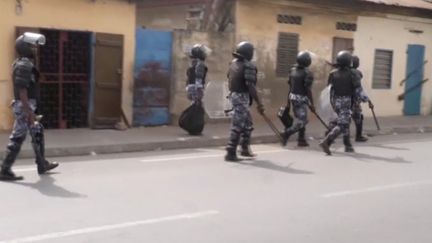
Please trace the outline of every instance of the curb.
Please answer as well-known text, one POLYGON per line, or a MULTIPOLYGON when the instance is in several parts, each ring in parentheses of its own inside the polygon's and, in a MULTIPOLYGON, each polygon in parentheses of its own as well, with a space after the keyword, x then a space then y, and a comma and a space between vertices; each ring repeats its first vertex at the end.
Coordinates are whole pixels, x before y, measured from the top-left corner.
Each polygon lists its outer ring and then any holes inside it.
MULTIPOLYGON (((219 146, 225 146, 229 137, 219 137, 215 138, 199 137, 198 138, 184 141, 178 140, 174 140, 162 142, 144 143, 117 144, 107 145, 84 146, 57 148, 46 148, 45 153, 47 157, 57 157, 80 156, 100 154, 126 153, 131 152, 143 152, 167 150, 200 148, 219 146)), ((420 127, 407 127, 385 128, 380 131, 372 130, 365 130, 365 134, 371 137, 375 136, 417 133, 432 133, 432 126, 428 126, 420 127)), ((252 144, 261 144, 278 143, 279 141, 277 137, 272 134, 267 134, 265 135, 259 135, 252 138, 252 144)), ((34 152, 30 149, 25 149, 20 152, 19 158, 34 158, 34 152)), ((316 140, 321 139, 323 134, 312 133, 308 135, 316 140)), ((0 157, 4 159, 5 151, 0 151, 0 157)))

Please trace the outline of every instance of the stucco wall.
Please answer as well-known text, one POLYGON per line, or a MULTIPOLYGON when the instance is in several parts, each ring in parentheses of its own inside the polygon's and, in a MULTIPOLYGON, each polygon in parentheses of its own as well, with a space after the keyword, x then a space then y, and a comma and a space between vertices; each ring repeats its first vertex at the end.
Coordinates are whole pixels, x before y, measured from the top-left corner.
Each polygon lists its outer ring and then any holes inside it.
POLYGON ((65 30, 74 30, 120 34, 124 36, 123 78, 123 95, 122 106, 130 121, 132 114, 132 99, 133 77, 132 79, 134 57, 135 39, 135 5, 123 0, 107 0, 91 2, 87 0, 70 0, 66 1, 50 0, 30 0, 22 1, 22 14, 16 14, 16 1, 12 0, 2 0, 0 3, 1 14, 0 25, 0 52, 2 56, 0 59, 0 130, 10 129, 12 124, 12 116, 9 106, 10 101, 12 98, 12 84, 10 78, 10 67, 15 57, 14 45, 15 35, 15 29, 17 26, 26 27, 49 28, 65 30))
MULTIPOLYGON (((364 74, 363 85, 374 100, 377 112, 381 115, 402 115, 404 102, 397 100, 397 96, 404 92, 404 87, 398 84, 406 77, 407 55, 407 49, 409 44, 418 44, 426 46, 425 59, 429 61, 425 66, 424 78, 432 79, 432 21, 424 19, 417 19, 400 16, 390 16, 390 18, 362 17, 358 17, 358 30, 355 35, 355 52, 361 59, 362 64, 360 68, 364 74), (384 49, 393 50, 393 68, 391 89, 372 89, 372 81, 375 49, 384 49), (410 33, 409 29, 415 29, 425 31, 421 34, 410 33)), ((421 114, 431 114, 432 106, 432 82, 428 82, 423 86, 421 100, 421 114)))
POLYGON ((234 41, 234 33, 230 32, 226 33, 212 32, 199 32, 183 30, 174 30, 173 55, 173 86, 171 111, 176 118, 190 103, 187 99, 185 90, 186 78, 186 71, 190 63, 190 59, 186 54, 187 50, 196 43, 201 43, 207 45, 212 51, 206 61, 209 71, 206 78, 208 86, 205 96, 204 101, 208 112, 216 109, 222 111, 224 99, 224 94, 221 89, 227 84, 227 80, 226 76, 229 64, 232 58, 232 52, 234 41))
POLYGON ((137 9, 137 21, 136 19, 137 26, 153 29, 165 30, 180 29, 186 29, 187 25, 186 17, 188 13, 189 5, 182 5, 146 8, 138 4, 137 9))
POLYGON ((356 16, 352 14, 336 12, 332 12, 331 9, 321 10, 323 9, 304 8, 288 1, 284 4, 254 0, 239 0, 236 7, 236 41, 248 40, 256 46, 256 58, 258 69, 261 71, 259 85, 267 105, 275 109, 282 105, 286 104, 287 91, 288 87, 287 82, 287 77, 281 78, 276 78, 276 63, 278 40, 278 32, 287 32, 299 34, 299 50, 308 50, 316 54, 311 67, 316 79, 313 88, 314 95, 317 99, 322 88, 326 85, 328 74, 331 68, 324 60, 331 61, 332 57, 333 43, 333 37, 348 38, 353 38, 353 32, 336 30, 336 22, 356 22, 356 16), (303 19, 302 25, 281 24, 277 22, 277 14, 301 15, 303 19))

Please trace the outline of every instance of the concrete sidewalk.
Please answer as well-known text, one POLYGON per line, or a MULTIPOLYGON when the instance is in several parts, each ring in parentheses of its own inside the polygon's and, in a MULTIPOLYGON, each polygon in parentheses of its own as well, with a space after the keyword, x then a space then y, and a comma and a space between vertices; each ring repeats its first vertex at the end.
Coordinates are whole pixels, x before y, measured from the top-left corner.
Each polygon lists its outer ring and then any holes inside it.
MULTIPOLYGON (((178 149, 216 146, 222 146, 226 144, 228 139, 230 123, 207 124, 202 136, 189 136, 180 128, 176 126, 148 127, 144 128, 133 128, 125 131, 109 130, 76 129, 66 130, 46 130, 46 153, 47 157, 88 155, 94 154, 130 152, 137 152, 159 150, 178 149)), ((385 117, 379 118, 381 129, 380 133, 377 131, 374 121, 370 118, 366 118, 365 123, 365 133, 370 136, 399 133, 415 133, 432 132, 432 116, 425 116, 405 117, 400 116, 396 117, 385 117)), ((253 133, 253 143, 271 143, 278 142, 271 129, 260 118, 255 120, 255 129, 253 133)), ((325 130, 323 126, 311 115, 311 120, 308 126, 307 133, 307 137, 317 143, 322 136, 325 130)), ((30 145, 30 138, 28 137, 24 145, 20 154, 20 158, 24 158, 33 157, 33 152, 30 145)), ((8 133, 0 133, 0 155, 3 159, 5 149, 8 142, 8 133)), ((283 125, 274 117, 274 122, 281 130, 283 125)), ((295 140, 294 136, 291 141, 295 140)))

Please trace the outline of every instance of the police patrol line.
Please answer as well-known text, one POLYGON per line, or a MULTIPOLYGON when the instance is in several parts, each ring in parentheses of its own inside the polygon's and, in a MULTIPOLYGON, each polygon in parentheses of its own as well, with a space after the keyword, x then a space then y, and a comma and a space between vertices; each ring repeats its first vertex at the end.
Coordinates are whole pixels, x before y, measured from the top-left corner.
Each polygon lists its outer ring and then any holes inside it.
MULTIPOLYGON (((240 42, 232 54, 234 58, 231 62, 228 70, 229 96, 233 112, 229 140, 226 146, 225 161, 236 162, 240 160, 237 155, 237 148, 240 144, 240 155, 244 157, 255 157, 250 148, 251 135, 254 128, 249 108, 255 100, 258 111, 265 119, 280 139, 284 147, 292 135, 298 133, 298 147, 305 147, 309 146, 305 136, 308 119, 308 108, 326 127, 326 137, 321 141, 320 146, 326 154, 331 155, 330 146, 338 136, 342 134, 346 152, 354 152, 350 137, 349 126, 353 118, 356 128, 355 141, 360 142, 366 142, 367 138, 363 136, 363 116, 361 106, 361 102, 368 102, 371 109, 375 108, 371 101, 364 91, 361 84, 362 74, 358 69, 360 62, 359 58, 351 55, 349 51, 342 51, 338 53, 334 70, 330 74, 328 80, 328 86, 330 90, 329 101, 331 108, 336 115, 326 124, 316 112, 312 92, 312 87, 314 80, 313 73, 308 69, 312 62, 311 53, 304 51, 298 53, 296 65, 289 72, 288 81, 287 104, 280 112, 279 116, 285 125, 285 131, 279 132, 265 114, 263 105, 257 91, 257 67, 251 62, 254 54, 254 46, 248 42, 240 42), (289 114, 292 109, 294 116, 294 122, 289 114)), ((196 44, 191 51, 191 65, 187 72, 187 92, 192 104, 202 104, 205 77, 208 69, 204 62, 208 48, 201 44, 196 44)), ((182 126, 186 130, 193 134, 190 130, 182 126)))
MULTIPOLYGON (((264 113, 265 110, 257 91, 257 67, 252 62, 254 54, 254 46, 248 42, 240 42, 233 53, 233 59, 230 64, 227 76, 229 84, 229 97, 233 112, 229 140, 226 147, 225 161, 232 162, 240 161, 237 155, 237 148, 240 144, 240 155, 246 157, 255 157, 250 147, 253 125, 250 107, 255 101, 258 111, 266 120, 285 146, 291 136, 298 132, 298 146, 303 147, 309 146, 305 138, 306 127, 308 123, 308 108, 317 116, 312 94, 312 87, 314 80, 313 73, 309 70, 312 60, 309 52, 300 52, 297 57, 297 64, 290 70, 288 81, 287 104, 284 111, 283 119, 290 119, 289 113, 292 108, 295 119, 293 123, 285 121, 285 131, 279 132, 264 113)), ((11 169, 17 157, 28 132, 31 137, 38 173, 43 174, 57 167, 59 163, 46 161, 45 154, 44 129, 40 121, 43 116, 35 114, 38 105, 39 78, 40 74, 34 63, 37 56, 37 48, 47 42, 44 35, 27 32, 17 38, 16 43, 16 51, 18 56, 12 67, 12 78, 14 90, 14 98, 11 104, 15 120, 6 150, 6 155, 1 165, 0 172, 0 180, 11 181, 24 179, 23 177, 15 175, 11 169)), ((354 152, 350 139, 349 128, 351 119, 354 119, 356 127, 356 141, 363 142, 367 140, 362 134, 363 118, 360 102, 367 102, 372 110, 374 106, 363 90, 361 83, 362 75, 358 68, 360 63, 358 57, 352 56, 348 51, 341 51, 337 56, 336 69, 330 73, 328 81, 330 88, 330 103, 337 116, 329 122, 325 138, 320 144, 324 152, 331 155, 330 146, 337 137, 342 133, 346 152, 354 152)), ((196 43, 190 51, 191 64, 187 71, 187 79, 186 88, 188 96, 192 103, 191 107, 184 112, 179 122, 180 126, 194 135, 201 133, 204 124, 202 101, 208 69, 205 63, 206 58, 211 50, 204 45, 196 43)))

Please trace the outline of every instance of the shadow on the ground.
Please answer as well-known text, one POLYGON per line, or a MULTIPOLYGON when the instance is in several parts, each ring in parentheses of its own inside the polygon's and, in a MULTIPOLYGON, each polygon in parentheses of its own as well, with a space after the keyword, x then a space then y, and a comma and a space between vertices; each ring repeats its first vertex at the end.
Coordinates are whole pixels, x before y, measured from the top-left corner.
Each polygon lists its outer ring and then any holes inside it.
POLYGON ((391 146, 380 144, 371 144, 366 146, 371 147, 372 147, 385 149, 399 151, 410 151, 410 149, 406 148, 391 146))
POLYGON ((367 154, 355 152, 356 153, 345 153, 341 152, 333 151, 333 155, 335 155, 339 157, 343 157, 345 156, 349 157, 362 161, 367 162, 365 161, 370 160, 381 161, 391 163, 397 163, 408 164, 413 162, 409 161, 404 158, 400 156, 388 157, 379 156, 367 154))
POLYGON ((314 174, 314 172, 292 168, 293 163, 291 163, 287 166, 281 166, 267 160, 244 160, 240 162, 239 163, 239 164, 261 168, 266 169, 272 170, 285 173, 294 174, 306 174, 304 175, 314 174))
POLYGON ((15 182, 15 184, 27 187, 34 189, 38 191, 42 194, 46 196, 52 197, 69 198, 86 198, 87 196, 82 194, 70 191, 60 186, 55 184, 55 179, 48 174, 40 177, 39 181, 35 182, 36 183, 20 182, 15 182))

